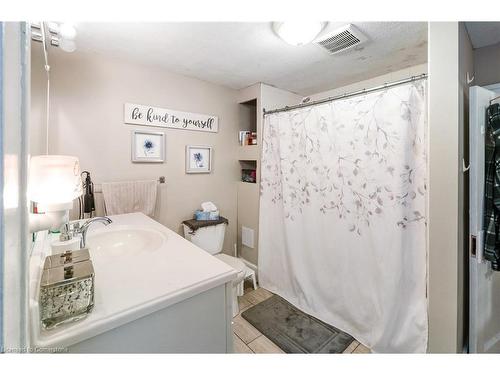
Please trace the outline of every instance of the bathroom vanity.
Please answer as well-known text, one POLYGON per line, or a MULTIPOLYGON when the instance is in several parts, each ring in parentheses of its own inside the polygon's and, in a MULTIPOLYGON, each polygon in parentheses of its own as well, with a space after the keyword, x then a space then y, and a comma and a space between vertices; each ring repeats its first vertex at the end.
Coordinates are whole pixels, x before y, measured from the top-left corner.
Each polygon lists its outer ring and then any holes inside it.
POLYGON ((95 271, 95 308, 84 319, 46 330, 41 327, 38 302, 40 277, 45 257, 51 254, 51 242, 58 240, 58 235, 41 232, 37 234, 30 262, 29 311, 29 329, 30 347, 35 351, 50 352, 101 353, 224 353, 232 351, 231 309, 232 297, 231 281, 237 276, 235 270, 199 248, 176 233, 141 213, 110 216, 114 223, 105 227, 95 226, 88 231, 88 245, 95 271))

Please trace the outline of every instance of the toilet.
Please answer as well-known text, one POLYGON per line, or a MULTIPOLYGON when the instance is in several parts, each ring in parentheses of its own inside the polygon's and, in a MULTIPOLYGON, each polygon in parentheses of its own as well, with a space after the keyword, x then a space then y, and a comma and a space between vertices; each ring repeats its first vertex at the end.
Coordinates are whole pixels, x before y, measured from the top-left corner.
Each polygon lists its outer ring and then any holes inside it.
POLYGON ((243 283, 246 272, 246 266, 240 259, 222 253, 222 249, 223 245, 226 227, 227 223, 222 223, 204 227, 193 230, 190 227, 183 223, 184 237, 188 240, 230 266, 238 272, 236 279, 233 280, 233 303, 232 301, 233 316, 236 316, 239 312, 238 300, 237 297, 243 295, 243 283))

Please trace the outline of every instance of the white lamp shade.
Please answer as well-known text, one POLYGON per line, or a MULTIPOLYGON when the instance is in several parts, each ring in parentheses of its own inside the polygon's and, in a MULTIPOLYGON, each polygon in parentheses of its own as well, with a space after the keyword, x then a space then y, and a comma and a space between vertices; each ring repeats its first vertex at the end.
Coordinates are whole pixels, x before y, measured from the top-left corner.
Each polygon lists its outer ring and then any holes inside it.
POLYGON ((32 201, 37 202, 40 207, 47 211, 53 211, 72 208, 72 200, 82 195, 82 184, 80 174, 80 166, 78 157, 58 155, 33 156, 30 161, 28 191, 28 198, 32 201))

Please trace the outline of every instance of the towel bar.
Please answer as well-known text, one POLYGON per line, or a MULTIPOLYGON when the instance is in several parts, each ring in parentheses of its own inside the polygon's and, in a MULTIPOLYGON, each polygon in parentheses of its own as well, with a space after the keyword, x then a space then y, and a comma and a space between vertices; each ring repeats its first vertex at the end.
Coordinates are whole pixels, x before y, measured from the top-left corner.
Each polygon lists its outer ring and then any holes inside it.
MULTIPOLYGON (((102 193, 102 185, 100 184, 95 184, 94 187, 94 194, 97 193, 102 193)), ((159 185, 160 184, 165 184, 166 182, 166 177, 164 176, 160 176, 157 181, 159 185)))

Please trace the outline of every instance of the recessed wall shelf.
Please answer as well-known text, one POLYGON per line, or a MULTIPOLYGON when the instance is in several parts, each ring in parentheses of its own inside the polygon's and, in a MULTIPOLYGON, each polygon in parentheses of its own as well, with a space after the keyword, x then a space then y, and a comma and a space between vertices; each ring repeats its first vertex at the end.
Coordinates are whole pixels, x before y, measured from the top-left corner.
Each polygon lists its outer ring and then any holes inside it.
POLYGON ((239 106, 239 142, 241 146, 256 146, 258 142, 257 139, 257 98, 240 103, 239 106))
MULTIPOLYGON (((239 144, 237 155, 240 172, 240 177, 237 183, 238 188, 237 199, 237 245, 238 255, 253 264, 258 264, 258 241, 259 219, 260 172, 261 144, 263 117, 263 108, 278 108, 299 103, 302 98, 298 95, 263 84, 259 83, 243 89, 239 91, 239 107, 237 131, 254 133, 256 145, 243 145, 239 144), (243 234, 244 228, 253 230, 255 241, 251 247, 244 241, 243 234), (255 170, 255 182, 247 176, 255 170), (244 178, 247 182, 242 181, 244 178)), ((239 143, 239 138, 234 140, 239 143)))
POLYGON ((240 163, 241 171, 241 181, 245 183, 256 183, 257 181, 257 161, 255 160, 240 160, 239 163, 240 163))
POLYGON ((240 130, 247 130, 255 132, 257 131, 257 98, 240 103, 239 106, 239 110, 240 130))

